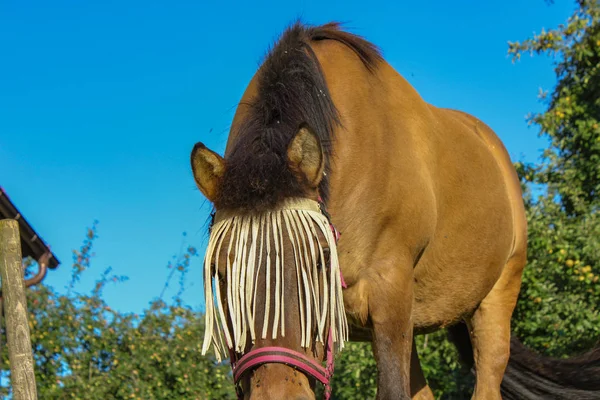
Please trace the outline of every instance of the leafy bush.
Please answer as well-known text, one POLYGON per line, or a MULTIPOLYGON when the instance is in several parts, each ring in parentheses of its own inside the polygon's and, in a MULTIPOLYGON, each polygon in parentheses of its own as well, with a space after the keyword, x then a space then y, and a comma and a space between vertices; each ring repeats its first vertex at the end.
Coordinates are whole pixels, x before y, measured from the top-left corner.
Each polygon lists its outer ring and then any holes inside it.
MULTIPOLYGON (((110 269, 104 272, 91 294, 75 294, 79 278, 90 268, 90 260, 96 229, 95 225, 89 230, 82 249, 74 252, 73 275, 66 294, 59 294, 51 287, 41 284, 28 291, 27 298, 29 303, 31 336, 35 362, 39 399, 79 399, 94 400, 117 399, 235 399, 229 365, 216 365, 214 358, 200 356, 203 333, 203 319, 201 314, 181 305, 178 297, 172 306, 157 298, 142 315, 120 313, 110 308, 102 298, 102 290, 107 283, 120 281, 125 278, 110 275, 110 269)), ((170 268, 184 275, 196 250, 190 246, 184 255, 170 268)), ((0 393, 5 399, 10 393, 10 380, 0 382, 0 393)), ((1 351, 2 369, 8 370, 7 348, 3 346, 1 351)))

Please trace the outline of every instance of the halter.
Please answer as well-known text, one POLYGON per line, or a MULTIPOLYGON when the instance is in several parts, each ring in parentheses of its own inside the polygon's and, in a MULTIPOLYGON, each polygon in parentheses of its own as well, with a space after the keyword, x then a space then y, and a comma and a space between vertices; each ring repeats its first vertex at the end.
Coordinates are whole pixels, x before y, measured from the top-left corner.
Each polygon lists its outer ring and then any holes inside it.
MULTIPOLYGON (((334 371, 334 355, 333 336, 330 328, 325 348, 326 358, 326 366, 323 365, 301 353, 286 348, 274 346, 255 349, 247 353, 238 359, 237 354, 233 349, 229 349, 230 359, 237 396, 239 400, 243 399, 243 394, 240 383, 245 373, 265 364, 272 363, 277 363, 284 364, 300 371, 306 375, 310 376, 325 386, 324 395, 324 400, 329 400, 331 395, 331 381, 334 371)), ((341 235, 339 231, 335 228, 320 196, 318 200, 320 212, 327 218, 336 243, 337 243, 341 235)), ((342 288, 347 287, 340 270, 340 277, 342 288)))

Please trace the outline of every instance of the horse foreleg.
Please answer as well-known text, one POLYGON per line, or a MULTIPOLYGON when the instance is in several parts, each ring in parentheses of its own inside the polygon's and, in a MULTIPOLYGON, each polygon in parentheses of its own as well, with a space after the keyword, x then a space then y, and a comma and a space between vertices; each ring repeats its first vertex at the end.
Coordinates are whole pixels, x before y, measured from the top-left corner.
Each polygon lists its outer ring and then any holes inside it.
POLYGON ((512 257, 506 265, 499 279, 471 317, 467 319, 472 346, 476 372, 476 384, 473 396, 474 400, 501 400, 500 387, 510 354, 510 323, 512 314, 515 307, 520 288, 522 268, 525 262, 524 257, 512 257))
POLYGON ((373 328, 373 349, 378 368, 378 379, 377 400, 410 400, 410 378, 411 348, 413 338, 412 313, 413 294, 412 281, 412 268, 409 273, 405 273, 396 265, 387 267, 387 265, 379 264, 380 268, 377 275, 372 277, 368 284, 369 288, 368 302, 369 308, 369 314, 373 328))
POLYGON ((414 338, 413 339, 411 358, 410 381, 410 385, 412 400, 435 400, 434 396, 428 385, 422 370, 414 338))

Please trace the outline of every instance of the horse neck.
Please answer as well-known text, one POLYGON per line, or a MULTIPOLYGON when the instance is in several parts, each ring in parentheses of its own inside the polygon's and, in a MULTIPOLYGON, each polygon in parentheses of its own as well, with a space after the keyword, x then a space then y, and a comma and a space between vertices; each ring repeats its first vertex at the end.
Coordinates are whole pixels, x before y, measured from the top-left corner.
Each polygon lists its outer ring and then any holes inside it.
MULTIPOLYGON (((377 242, 386 221, 413 218, 404 211, 410 206, 418 209, 417 198, 425 204, 432 199, 423 193, 428 189, 416 186, 422 181, 416 174, 427 169, 432 163, 426 159, 429 153, 421 151, 424 145, 423 138, 431 127, 429 106, 424 102, 413 87, 386 62, 380 62, 377 70, 372 73, 363 66, 355 55, 336 42, 324 42, 315 48, 325 74, 332 99, 341 116, 342 127, 338 127, 334 136, 332 169, 330 179, 329 207, 335 224, 341 230, 343 239, 340 243, 340 261, 345 273, 352 274, 352 265, 362 265, 372 263, 379 255, 374 252, 381 244, 377 242)), ((421 233, 402 232, 397 234, 412 235, 418 241, 421 233)))

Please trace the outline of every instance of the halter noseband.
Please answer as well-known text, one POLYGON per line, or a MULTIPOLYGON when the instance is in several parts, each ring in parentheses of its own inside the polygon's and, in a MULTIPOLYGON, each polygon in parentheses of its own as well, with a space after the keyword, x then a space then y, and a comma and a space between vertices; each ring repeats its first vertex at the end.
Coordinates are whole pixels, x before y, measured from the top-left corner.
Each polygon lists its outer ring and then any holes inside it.
MULTIPOLYGON (((229 352, 236 392, 239 400, 243 399, 243 393, 239 384, 245 373, 252 370, 261 365, 271 363, 279 363, 287 365, 317 380, 325 386, 324 399, 329 400, 331 395, 331 387, 330 382, 334 372, 334 358, 333 337, 330 329, 325 350, 326 354, 326 366, 324 367, 319 363, 303 354, 286 348, 273 346, 260 348, 251 351, 238 359, 237 354, 232 348, 229 352)), ((336 242, 336 244, 341 235, 331 222, 330 217, 326 210, 322 200, 319 196, 318 204, 322 214, 329 220, 329 224, 336 242)), ((341 283, 343 288, 347 287, 340 270, 340 275, 341 283)))

